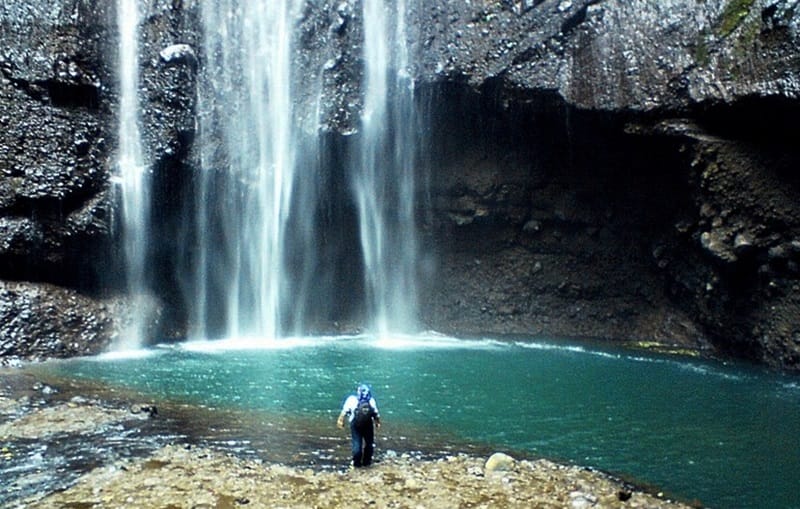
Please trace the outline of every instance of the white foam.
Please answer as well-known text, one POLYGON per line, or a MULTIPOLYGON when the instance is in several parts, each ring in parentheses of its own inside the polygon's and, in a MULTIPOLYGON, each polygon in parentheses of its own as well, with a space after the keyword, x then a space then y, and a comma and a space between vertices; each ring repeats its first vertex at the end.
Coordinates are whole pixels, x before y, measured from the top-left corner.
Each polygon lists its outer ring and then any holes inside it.
POLYGON ((130 349, 128 350, 118 350, 110 351, 88 358, 93 360, 102 361, 132 360, 148 358, 163 353, 156 350, 148 349, 130 349))
POLYGON ((432 331, 419 334, 389 334, 381 336, 368 335, 314 336, 304 336, 277 338, 253 337, 233 337, 215 340, 193 340, 172 346, 161 345, 165 348, 174 348, 186 351, 208 353, 220 353, 230 351, 253 350, 275 350, 332 346, 354 346, 390 350, 460 349, 492 349, 507 345, 501 341, 487 339, 477 340, 468 340, 445 336, 432 331))
POLYGON ((331 336, 270 338, 264 337, 244 337, 234 337, 215 340, 197 340, 178 344, 177 347, 187 351, 207 353, 220 353, 228 351, 253 350, 278 350, 314 347, 323 345, 337 339, 331 336))
POLYGON ((586 349, 585 347, 574 345, 565 345, 542 342, 533 342, 515 341, 514 345, 522 348, 546 351, 559 351, 592 355, 606 358, 617 359, 621 358, 620 355, 596 350, 586 349))
POLYGON ((723 371, 712 366, 708 365, 689 363, 675 362, 681 370, 692 372, 704 376, 712 376, 731 381, 740 381, 748 379, 747 375, 741 375, 723 371))
POLYGON ((663 364, 675 366, 679 369, 700 375, 707 376, 715 376, 724 379, 734 381, 740 381, 745 378, 741 375, 725 372, 715 368, 710 365, 693 363, 671 358, 655 357, 618 353, 613 353, 590 349, 581 346, 571 345, 562 345, 540 342, 525 342, 519 341, 514 344, 523 348, 547 351, 560 351, 590 355, 608 359, 623 360, 640 363, 663 364))
POLYGON ((361 338, 361 342, 366 345, 381 349, 392 350, 413 350, 436 349, 492 349, 500 347, 503 343, 495 340, 484 339, 480 340, 470 340, 451 337, 432 332, 427 332, 415 335, 403 334, 389 334, 377 337, 365 336, 361 338))
POLYGON ((800 383, 796 382, 788 382, 783 384, 782 384, 785 389, 792 390, 800 390, 800 383))

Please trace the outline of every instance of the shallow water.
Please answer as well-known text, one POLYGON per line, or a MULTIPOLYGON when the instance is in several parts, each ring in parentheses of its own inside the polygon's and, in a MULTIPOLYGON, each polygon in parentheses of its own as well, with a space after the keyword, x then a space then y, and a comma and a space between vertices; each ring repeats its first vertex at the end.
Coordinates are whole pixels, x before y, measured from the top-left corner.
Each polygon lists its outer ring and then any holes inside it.
POLYGON ((52 375, 98 380, 136 390, 160 401, 198 405, 232 417, 210 417, 196 424, 195 433, 206 426, 208 439, 229 440, 253 453, 275 460, 292 449, 302 458, 304 446, 314 449, 315 460, 336 462, 346 455, 346 439, 330 430, 344 396, 361 380, 372 384, 385 424, 378 446, 384 450, 390 447, 432 449, 448 443, 455 449, 471 444, 479 448, 512 450, 519 453, 555 458, 605 470, 684 499, 698 499, 713 507, 800 507, 796 481, 800 475, 800 386, 796 379, 744 366, 731 366, 705 361, 640 355, 629 352, 559 344, 462 340, 434 337, 377 341, 362 337, 290 339, 269 343, 255 339, 159 347, 140 355, 92 358, 50 363, 39 367, 52 375), (272 434, 292 443, 269 443, 272 434))

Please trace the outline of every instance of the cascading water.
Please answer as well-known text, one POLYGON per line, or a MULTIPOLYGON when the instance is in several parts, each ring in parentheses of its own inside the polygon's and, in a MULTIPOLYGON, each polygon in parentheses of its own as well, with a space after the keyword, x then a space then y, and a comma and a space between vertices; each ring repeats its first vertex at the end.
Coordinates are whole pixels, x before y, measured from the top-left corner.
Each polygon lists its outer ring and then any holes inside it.
POLYGON ((291 303, 286 264, 287 227, 296 175, 296 154, 298 150, 298 137, 294 123, 291 66, 293 39, 292 26, 301 2, 265 0, 209 1, 203 3, 206 51, 205 92, 201 97, 201 157, 202 175, 199 179, 197 214, 198 249, 194 256, 194 283, 190 294, 194 337, 222 334, 231 337, 249 336, 263 338, 279 337, 286 319, 283 308, 291 303), (215 304, 221 301, 223 310, 215 304))
MULTIPOLYGON (((309 308, 323 320, 336 319, 336 312, 320 310, 331 302, 354 300, 337 283, 336 267, 349 250, 323 245, 322 237, 331 224, 320 225, 319 201, 338 202, 342 197, 319 197, 331 180, 318 127, 318 106, 305 104, 295 86, 292 63, 301 57, 296 26, 307 3, 296 0, 228 0, 213 2, 203 2, 205 59, 200 104, 200 151, 202 174, 197 180, 194 229, 197 242, 186 265, 194 272, 186 289, 193 338, 224 337, 276 338, 288 334, 308 334, 309 308)), ((350 171, 358 214, 369 327, 381 335, 414 330, 416 303, 416 233, 414 213, 414 177, 418 130, 413 102, 413 88, 407 75, 408 59, 405 42, 405 2, 398 3, 391 14, 382 1, 367 0, 364 4, 365 105, 359 141, 350 147, 350 171), (389 19, 397 20, 389 31, 389 19)))
POLYGON ((118 0, 119 61, 119 148, 116 181, 119 187, 122 205, 122 235, 126 266, 126 280, 129 294, 132 299, 132 311, 128 325, 111 348, 117 350, 127 350, 139 348, 143 343, 146 327, 149 320, 150 299, 147 291, 146 274, 148 243, 148 228, 150 212, 148 172, 142 149, 139 125, 138 77, 138 26, 140 17, 137 0, 118 0))
POLYGON ((414 332, 416 328, 418 251, 415 212, 415 179, 419 132, 415 107, 413 83, 406 72, 409 64, 405 30, 405 1, 393 3, 395 12, 390 12, 383 0, 363 0, 364 33, 365 93, 361 141, 355 158, 353 183, 359 216, 361 245, 364 257, 367 310, 375 333, 381 338, 393 333, 414 332), (395 22, 394 30, 390 30, 390 19, 395 22))

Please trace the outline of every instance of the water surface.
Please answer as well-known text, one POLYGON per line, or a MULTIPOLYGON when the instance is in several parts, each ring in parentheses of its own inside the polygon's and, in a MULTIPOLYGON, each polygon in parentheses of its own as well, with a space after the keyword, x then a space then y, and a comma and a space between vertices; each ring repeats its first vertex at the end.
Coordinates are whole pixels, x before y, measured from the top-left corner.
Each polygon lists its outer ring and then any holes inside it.
POLYGON ((800 386, 796 379, 748 367, 559 344, 460 340, 436 337, 379 341, 358 337, 288 339, 270 343, 257 340, 188 343, 179 346, 155 348, 145 357, 80 359, 50 365, 49 369, 77 378, 98 379, 135 389, 165 400, 176 400, 228 411, 283 414, 310 433, 329 428, 345 396, 359 380, 371 383, 386 425, 387 440, 409 437, 409 448, 432 437, 572 462, 601 469, 649 485, 686 500, 698 499, 712 507, 800 507, 797 480, 800 474, 800 386))

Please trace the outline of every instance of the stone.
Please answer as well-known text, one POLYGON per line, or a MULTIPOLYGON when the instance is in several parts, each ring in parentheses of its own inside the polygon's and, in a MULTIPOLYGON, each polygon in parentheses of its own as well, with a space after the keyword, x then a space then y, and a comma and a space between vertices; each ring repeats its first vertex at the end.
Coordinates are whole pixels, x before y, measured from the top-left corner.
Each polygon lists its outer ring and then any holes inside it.
POLYGON ((175 44, 162 49, 159 53, 161 60, 166 63, 177 63, 188 64, 193 66, 197 64, 196 54, 193 48, 187 44, 175 44))
POLYGON ((753 252, 755 247, 750 237, 744 233, 740 233, 735 236, 734 242, 734 250, 736 254, 740 256, 753 252))
POLYGON ((768 256, 770 261, 773 262, 780 263, 784 261, 788 258, 788 252, 785 246, 781 245, 771 247, 768 251, 768 256))
POLYGON ((592 507, 596 505, 598 501, 597 497, 593 495, 578 491, 570 493, 570 507, 574 509, 584 509, 592 507))
POLYGON ((517 461, 512 457, 502 452, 498 452, 491 455, 485 463, 484 469, 487 474, 495 472, 505 472, 513 469, 517 461))
POLYGON ((726 263, 732 263, 737 261, 737 257, 729 248, 722 237, 716 229, 711 231, 702 233, 700 239, 702 247, 716 258, 726 263))
POLYGON ((535 220, 531 220, 526 222, 523 227, 523 231, 527 233, 538 233, 541 229, 541 225, 539 221, 535 220))

